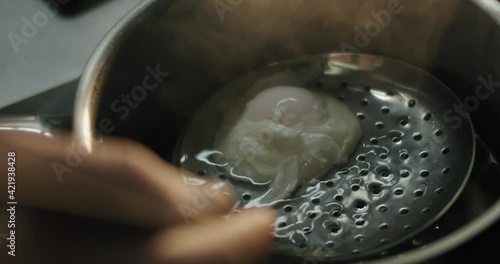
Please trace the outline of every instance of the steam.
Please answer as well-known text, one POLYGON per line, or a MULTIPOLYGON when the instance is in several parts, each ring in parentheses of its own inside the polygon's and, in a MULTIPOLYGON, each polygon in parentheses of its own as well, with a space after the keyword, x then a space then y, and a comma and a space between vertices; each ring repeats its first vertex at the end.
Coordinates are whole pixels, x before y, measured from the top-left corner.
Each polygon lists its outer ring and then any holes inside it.
POLYGON ((221 21, 213 5, 213 0, 183 0, 173 2, 165 23, 171 41, 168 51, 185 64, 198 65, 220 80, 226 81, 254 68, 285 59, 306 55, 334 52, 340 50, 339 46, 341 42, 352 43, 356 35, 355 27, 362 29, 374 19, 371 13, 387 9, 390 2, 398 2, 403 9, 401 13, 392 16, 390 22, 379 35, 371 39, 369 45, 359 50, 365 53, 376 53, 394 46, 393 52, 385 55, 401 58, 421 58, 415 64, 424 64, 432 59, 433 50, 437 50, 439 42, 436 36, 446 28, 458 6, 458 1, 437 1, 425 0, 416 2, 407 0, 394 1, 330 0, 244 0, 229 13, 225 13, 225 19, 221 21))

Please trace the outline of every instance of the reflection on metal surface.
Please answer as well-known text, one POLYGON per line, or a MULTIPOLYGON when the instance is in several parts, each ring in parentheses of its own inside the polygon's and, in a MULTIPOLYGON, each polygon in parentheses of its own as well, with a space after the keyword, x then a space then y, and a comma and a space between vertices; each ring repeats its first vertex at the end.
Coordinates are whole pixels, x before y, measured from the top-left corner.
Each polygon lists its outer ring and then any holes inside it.
MULTIPOLYGON (((176 157, 188 156, 181 162, 174 160, 182 168, 216 177, 226 173, 240 199, 239 203, 245 208, 265 205, 274 207, 278 215, 274 236, 280 239, 275 248, 281 253, 298 256, 319 256, 333 260, 345 260, 377 254, 407 240, 433 223, 451 206, 461 192, 469 176, 473 165, 475 149, 474 132, 471 121, 467 118, 459 129, 452 129, 442 114, 460 101, 448 87, 425 71, 403 62, 380 56, 337 53, 324 55, 301 57, 259 69, 231 82, 208 100, 192 118, 179 142, 176 157), (217 162, 206 157, 214 153, 225 155, 212 147, 217 127, 224 114, 232 111, 234 106, 231 102, 242 100, 247 96, 275 86, 289 85, 288 79, 272 82, 264 82, 270 77, 285 72, 291 75, 290 79, 309 80, 308 84, 297 84, 326 96, 337 98, 359 117, 363 133, 363 138, 346 165, 330 171, 323 175, 314 175, 317 179, 306 183, 289 197, 261 202, 275 186, 252 182, 252 175, 235 174, 235 164, 217 162), (322 73, 333 65, 341 70, 342 75, 321 74, 310 80, 312 65, 323 65, 322 73), (326 248, 328 243, 335 243, 334 247, 326 248), (294 211, 286 212, 285 207, 291 207, 294 211), (267 84, 255 88, 254 83, 267 84)), ((300 138, 289 137, 289 141, 296 145, 300 144, 300 138)), ((289 172, 287 180, 292 182, 292 176, 289 172)), ((269 150, 265 147, 258 150, 264 152, 269 150)))
POLYGON ((9 131, 17 131, 30 132, 40 134, 47 136, 51 136, 51 130, 47 125, 43 123, 40 117, 36 116, 32 116, 28 117, 0 117, 0 130, 9 131))

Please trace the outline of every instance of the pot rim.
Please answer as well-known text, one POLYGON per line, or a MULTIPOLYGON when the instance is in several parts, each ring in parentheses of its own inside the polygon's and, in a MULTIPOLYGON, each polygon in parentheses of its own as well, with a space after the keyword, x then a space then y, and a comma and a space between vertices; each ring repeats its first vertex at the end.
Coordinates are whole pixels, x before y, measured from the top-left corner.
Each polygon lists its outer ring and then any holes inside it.
POLYGON ((94 142, 96 142, 96 110, 102 84, 102 76, 108 72, 109 67, 108 60, 117 50, 118 44, 123 37, 123 33, 128 28, 135 18, 139 17, 145 9, 154 4, 157 0, 144 0, 137 5, 120 19, 103 38, 95 50, 87 63, 78 83, 74 109, 73 130, 74 140, 82 147, 90 153, 94 142))

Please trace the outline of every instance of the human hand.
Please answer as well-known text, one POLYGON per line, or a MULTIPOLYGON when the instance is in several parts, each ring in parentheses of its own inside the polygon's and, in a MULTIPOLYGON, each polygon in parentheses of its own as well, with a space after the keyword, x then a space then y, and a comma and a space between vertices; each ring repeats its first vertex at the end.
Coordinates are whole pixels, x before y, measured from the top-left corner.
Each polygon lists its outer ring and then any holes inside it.
MULTIPOLYGON (((137 143, 121 139, 105 138, 102 143, 94 145, 92 153, 88 154, 81 150, 69 135, 55 135, 51 138, 36 134, 0 131, 0 155, 6 159, 7 152, 16 151, 16 198, 20 217, 16 226, 18 233, 17 242, 19 246, 18 255, 13 263, 25 263, 33 258, 39 262, 41 257, 51 263, 68 262, 77 263, 84 260, 78 258, 79 251, 94 263, 106 263, 119 261, 123 263, 236 263, 259 261, 271 247, 271 234, 274 213, 267 209, 245 211, 227 218, 221 217, 231 209, 234 200, 231 189, 225 182, 209 181, 197 177, 168 164, 148 149, 137 143), (130 237, 117 236, 135 241, 121 247, 117 241, 116 228, 108 224, 85 218, 66 217, 66 221, 94 223, 101 230, 94 234, 83 234, 78 230, 58 230, 69 223, 53 224, 64 217, 60 216, 44 224, 29 218, 47 214, 48 210, 127 224, 119 232, 130 232, 130 237), (28 245, 31 240, 38 241, 42 235, 37 230, 49 227, 52 238, 47 238, 45 243, 23 249, 22 245, 28 245), (153 231, 140 235, 133 235, 134 226, 141 226, 153 231), (66 250, 75 254, 60 254, 53 250, 46 250, 48 246, 66 250), (114 243, 113 250, 106 251, 106 241, 114 243), (95 241, 99 241, 103 248, 90 247, 95 241), (82 241, 82 236, 91 235, 93 239, 82 241), (186 185, 186 179, 201 185, 186 185)), ((5 181, 1 181, 2 189, 7 190, 5 181)), ((6 210, 2 210, 2 218, 6 219, 6 210)), ((0 233, 4 230, 5 226, 0 226, 0 233)))

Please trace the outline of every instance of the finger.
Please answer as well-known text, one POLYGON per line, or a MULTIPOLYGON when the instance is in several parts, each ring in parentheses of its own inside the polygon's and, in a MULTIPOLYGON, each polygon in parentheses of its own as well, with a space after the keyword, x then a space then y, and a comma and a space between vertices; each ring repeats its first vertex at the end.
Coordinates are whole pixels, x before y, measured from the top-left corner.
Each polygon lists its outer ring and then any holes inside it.
MULTIPOLYGON (((131 192, 157 201, 145 207, 157 206, 157 213, 144 215, 143 217, 150 217, 149 222, 153 221, 164 224, 169 222, 205 214, 225 212, 232 206, 232 192, 230 187, 224 183, 203 180, 164 162, 161 158, 142 145, 128 140, 110 138, 106 138, 102 144, 96 145, 92 153, 88 154, 67 134, 54 135, 51 139, 38 134, 26 133, 0 132, 0 141, 1 145, 17 152, 21 155, 28 155, 32 157, 33 165, 23 164, 33 169, 39 167, 44 169, 37 172, 38 181, 27 180, 23 182, 34 190, 37 185, 42 186, 55 197, 59 194, 67 195, 59 198, 61 200, 67 199, 70 203, 78 196, 99 200, 104 197, 91 195, 98 190, 114 189, 110 193, 117 199, 110 199, 120 204, 119 199, 131 192), (185 179, 191 179, 191 182, 198 182, 197 186, 187 184, 185 179), (186 214, 184 208, 195 208, 186 214), (123 194, 118 196, 119 190, 123 190, 123 194), (80 187, 85 186, 89 189, 84 189, 80 187)), ((38 199, 48 197, 37 191, 24 194, 29 200, 39 205, 44 202, 54 203, 54 199, 50 200, 38 199)), ((87 208, 89 213, 96 203, 78 201, 82 204, 74 204, 73 207, 87 208)), ((33 174, 27 173, 24 177, 28 179, 35 178, 33 174)), ((129 203, 132 199, 124 199, 121 205, 129 203)), ((64 202, 60 201, 51 205, 56 207, 64 202)), ((134 206, 139 206, 137 201, 134 206)))
MULTIPOLYGON (((61 183, 57 179, 52 173, 50 164, 41 158, 20 151, 16 153, 16 185, 15 200, 20 206, 39 208, 108 220, 144 226, 163 226, 170 215, 163 209, 165 205, 162 201, 153 197, 124 189, 109 184, 105 184, 83 174, 75 171, 61 183)), ((6 181, 1 181, 0 187, 7 189, 6 181)))
POLYGON ((191 225, 186 225, 170 229, 160 234, 153 242, 150 255, 154 258, 151 263, 254 263, 266 257, 270 250, 272 245, 272 227, 275 217, 274 211, 267 209, 253 209, 236 214, 230 217, 228 221, 222 218, 212 218, 202 222, 191 225))

